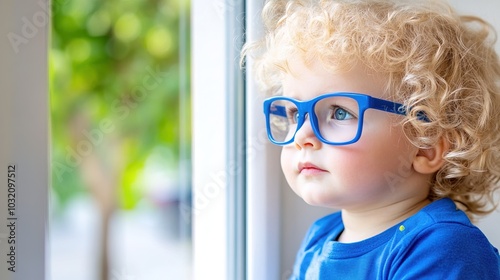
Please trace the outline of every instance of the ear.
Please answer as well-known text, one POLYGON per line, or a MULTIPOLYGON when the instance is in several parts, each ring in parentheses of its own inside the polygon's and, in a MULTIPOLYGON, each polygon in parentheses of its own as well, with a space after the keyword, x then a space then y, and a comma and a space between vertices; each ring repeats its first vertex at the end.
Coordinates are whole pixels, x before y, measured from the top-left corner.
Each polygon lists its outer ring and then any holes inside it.
POLYGON ((444 162, 443 154, 447 151, 449 147, 449 143, 445 139, 441 138, 433 147, 425 149, 419 149, 413 161, 413 166, 416 171, 422 174, 432 174, 436 172, 443 166, 444 162))

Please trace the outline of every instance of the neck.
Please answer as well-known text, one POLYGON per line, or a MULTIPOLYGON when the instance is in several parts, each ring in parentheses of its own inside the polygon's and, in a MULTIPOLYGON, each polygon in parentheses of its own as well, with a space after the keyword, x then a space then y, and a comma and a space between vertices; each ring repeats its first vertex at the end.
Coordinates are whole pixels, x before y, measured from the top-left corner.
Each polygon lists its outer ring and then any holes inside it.
POLYGON ((416 213, 431 202, 427 199, 417 199, 414 198, 405 200, 373 209, 355 210, 342 209, 342 217, 344 225, 344 230, 337 240, 344 243, 349 243, 361 241, 374 236, 382 232, 403 221, 416 213))

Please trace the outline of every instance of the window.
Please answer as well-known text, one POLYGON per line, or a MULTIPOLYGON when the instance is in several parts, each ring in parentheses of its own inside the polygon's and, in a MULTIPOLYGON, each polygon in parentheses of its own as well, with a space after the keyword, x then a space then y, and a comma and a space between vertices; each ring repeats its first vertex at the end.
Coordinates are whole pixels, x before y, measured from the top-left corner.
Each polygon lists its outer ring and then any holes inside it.
POLYGON ((138 1, 52 1, 52 30, 49 54, 50 105, 51 117, 51 154, 52 172, 48 254, 51 280, 64 279, 164 279, 165 275, 178 279, 189 279, 191 275, 190 155, 189 50, 189 2, 184 0, 138 1))

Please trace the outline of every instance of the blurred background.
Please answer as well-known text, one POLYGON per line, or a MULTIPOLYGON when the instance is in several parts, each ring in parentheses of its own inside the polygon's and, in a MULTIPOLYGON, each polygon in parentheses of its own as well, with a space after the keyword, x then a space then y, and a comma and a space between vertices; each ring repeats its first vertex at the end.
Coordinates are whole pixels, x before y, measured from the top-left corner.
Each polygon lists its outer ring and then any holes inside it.
POLYGON ((191 279, 190 142, 189 35, 189 0, 52 0, 52 22, 49 61, 50 90, 52 179, 50 201, 49 248, 50 275, 52 280, 70 279, 74 280, 191 279))

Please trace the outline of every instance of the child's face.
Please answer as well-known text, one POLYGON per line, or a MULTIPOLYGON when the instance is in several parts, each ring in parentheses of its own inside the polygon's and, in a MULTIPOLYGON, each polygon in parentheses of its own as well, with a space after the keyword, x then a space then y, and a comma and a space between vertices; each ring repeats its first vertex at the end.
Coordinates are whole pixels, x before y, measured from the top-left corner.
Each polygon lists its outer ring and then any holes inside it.
MULTIPOLYGON (((295 142, 283 147, 281 159, 282 169, 289 184, 294 191, 309 204, 334 208, 357 209, 368 207, 377 207, 387 203, 392 203, 404 197, 410 196, 413 189, 408 187, 417 183, 413 178, 415 173, 411 167, 410 161, 416 154, 418 150, 407 140, 399 123, 401 116, 381 111, 369 109, 365 113, 362 136, 356 143, 343 146, 335 146, 324 144, 316 138, 308 118, 295 135, 295 142), (398 191, 404 188, 408 191, 398 191)), ((292 74, 286 74, 283 81, 283 95, 300 100, 308 100, 324 93, 337 92, 356 92, 387 99, 387 96, 383 96, 386 77, 368 70, 359 65, 348 72, 332 74, 318 64, 307 67, 298 60, 294 60, 290 66, 292 74)))

